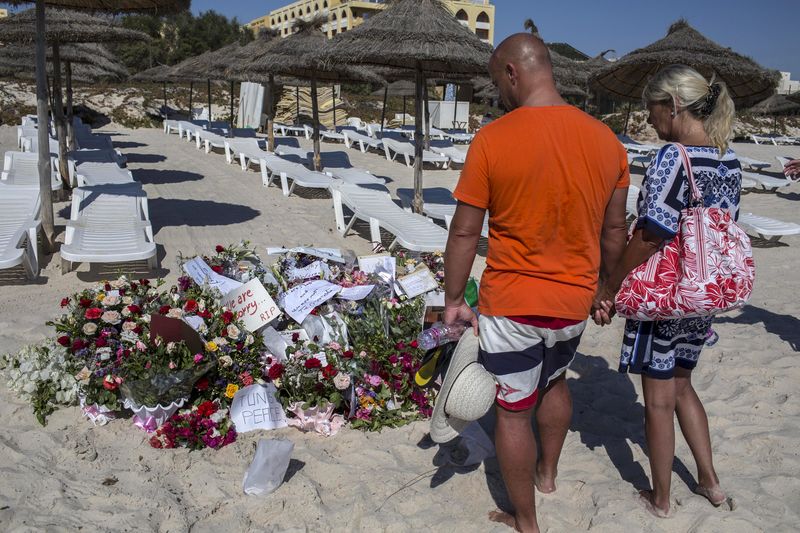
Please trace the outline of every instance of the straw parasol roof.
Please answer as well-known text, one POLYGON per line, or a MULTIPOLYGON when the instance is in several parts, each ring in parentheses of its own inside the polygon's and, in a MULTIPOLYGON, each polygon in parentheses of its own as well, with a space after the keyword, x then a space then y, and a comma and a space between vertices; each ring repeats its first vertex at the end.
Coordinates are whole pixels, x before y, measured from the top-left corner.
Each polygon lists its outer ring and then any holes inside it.
POLYGON ((787 99, 793 102, 795 102, 800 103, 800 91, 796 92, 786 95, 787 99))
POLYGON ((390 96, 395 96, 414 97, 416 93, 416 88, 414 83, 406 80, 399 80, 388 84, 385 89, 383 88, 378 89, 371 93, 374 96, 382 96, 386 93, 390 96))
MULTIPOLYGON (((73 81, 81 83, 95 83, 100 80, 107 79, 115 80, 120 76, 91 64, 77 63, 72 68, 72 77, 73 81)), ((31 81, 35 80, 35 70, 32 65, 16 65, 15 67, 7 68, 8 63, 5 63, 6 59, 0 59, 0 75, 12 76, 16 78, 31 81)), ((48 63, 47 73, 49 77, 53 75, 52 64, 48 63)))
POLYGON ((327 64, 338 63, 359 63, 407 69, 411 77, 418 65, 428 76, 446 78, 452 75, 485 73, 491 53, 491 47, 457 21, 440 0, 396 0, 383 11, 372 16, 359 26, 345 33, 338 34, 320 56, 327 64))
MULTIPOLYGON (((113 24, 111 19, 94 16, 85 13, 48 8, 46 12, 45 40, 49 43, 70 43, 111 42, 145 40, 149 40, 149 36, 145 33, 120 27, 113 24)), ((36 37, 35 22, 35 10, 30 9, 0 20, 0 37, 5 42, 12 42, 33 43, 36 37)))
MULTIPOLYGON (((45 0, 45 4, 64 8, 75 9, 98 10, 113 12, 123 12, 147 11, 161 14, 166 14, 172 12, 177 12, 188 9, 190 5, 190 0, 45 0)), ((34 0, 6 0, 6 3, 13 5, 32 4, 34 0)))
MULTIPOLYGON (((128 73, 125 67, 114 58, 113 54, 104 46, 92 43, 80 43, 60 46, 60 59, 62 63, 85 64, 90 64, 107 73, 119 78, 127 77, 128 73)), ((18 44, 0 47, 0 57, 12 58, 28 64, 32 68, 35 62, 35 49, 31 46, 18 44)), ((47 60, 52 61, 52 50, 48 49, 47 60)))
POLYGON ((169 70, 173 80, 200 81, 210 79, 223 79, 227 77, 224 65, 227 57, 228 61, 232 55, 237 53, 242 47, 237 41, 217 49, 205 52, 196 56, 190 57, 175 65, 169 70))
POLYGON ((798 114, 800 111, 800 101, 793 101, 786 96, 788 95, 776 94, 750 108, 750 112, 757 114, 772 115, 785 115, 798 114))
POLYGON ((763 68, 751 59, 715 43, 690 26, 687 21, 681 19, 671 25, 665 37, 645 47, 635 50, 616 62, 596 73, 590 80, 590 86, 595 89, 623 99, 638 100, 651 76, 665 66, 678 63, 690 65, 709 79, 713 74, 726 83, 737 106, 748 107, 772 95, 778 81, 778 72, 763 68))
POLYGON ((159 65, 140 72, 132 76, 130 80, 138 82, 160 82, 171 81, 173 80, 172 73, 172 67, 165 65, 159 65))

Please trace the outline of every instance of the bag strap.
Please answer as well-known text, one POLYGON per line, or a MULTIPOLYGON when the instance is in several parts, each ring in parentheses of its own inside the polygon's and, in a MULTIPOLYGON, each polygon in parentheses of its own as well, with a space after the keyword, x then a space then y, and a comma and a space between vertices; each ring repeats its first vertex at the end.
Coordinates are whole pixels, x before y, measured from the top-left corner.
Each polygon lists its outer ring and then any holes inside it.
POLYGON ((691 193, 691 203, 696 204, 703 204, 703 199, 693 175, 691 160, 685 147, 685 146, 679 143, 673 143, 678 149, 682 158, 685 171, 688 181, 691 193))

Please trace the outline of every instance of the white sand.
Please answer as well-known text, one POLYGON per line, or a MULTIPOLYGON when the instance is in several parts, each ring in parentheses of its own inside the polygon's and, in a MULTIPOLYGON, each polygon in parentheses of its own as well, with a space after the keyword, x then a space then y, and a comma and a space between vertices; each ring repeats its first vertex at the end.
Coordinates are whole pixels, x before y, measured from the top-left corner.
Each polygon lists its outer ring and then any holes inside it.
MULTIPOLYGON (((145 434, 124 420, 96 429, 81 417, 78 408, 65 408, 53 414, 47 427, 38 426, 29 408, 0 385, 0 473, 0 529, 8 531, 70 530, 239 531, 345 531, 360 530, 507 531, 486 519, 486 513, 505 501, 495 459, 469 472, 434 466, 437 450, 426 438, 426 422, 373 435, 345 429, 333 439, 304 434, 290 428, 266 434, 247 434, 222 451, 152 450, 145 434), (243 496, 240 483, 259 437, 291 438, 296 444, 290 478, 276 493, 264 498, 243 496)), ((540 523, 548 531, 788 531, 797 528, 800 497, 798 446, 800 405, 795 395, 800 375, 795 357, 800 346, 798 307, 800 238, 793 237, 783 246, 755 249, 759 277, 751 305, 744 312, 718 320, 719 345, 705 351, 694 382, 708 409, 717 470, 737 505, 735 512, 713 508, 703 499, 693 495, 682 478, 691 479, 694 468, 689 450, 679 436, 676 465, 683 465, 673 479, 674 519, 656 520, 636 506, 634 487, 645 486, 649 468, 643 449, 642 402, 640 380, 616 373, 622 321, 604 330, 590 325, 568 379, 574 395, 575 413, 561 462, 558 493, 538 498, 540 523)), ((144 183, 167 281, 176 280, 176 254, 209 252, 215 244, 250 239, 262 252, 265 245, 311 244, 349 247, 361 253, 369 250, 365 232, 342 239, 335 230, 330 199, 317 193, 284 199, 276 186, 264 191, 259 174, 226 165, 222 155, 207 155, 157 130, 128 131, 109 125, 137 178, 144 183)), ((9 352, 52 333, 43 323, 57 314, 59 298, 98 278, 85 267, 62 277, 57 256, 46 262, 39 284, 20 282, 21 272, 0 273, 0 350, 9 352)), ((741 201, 745 210, 799 223, 800 184, 781 194, 749 194, 741 201)), ((348 151, 353 163, 394 179, 389 188, 411 187, 412 170, 378 156, 348 151)), ((741 154, 774 162, 775 154, 800 155, 800 149, 737 145, 741 154)), ((458 171, 427 171, 426 186, 453 187, 458 171)), ((0 151, 15 148, 14 128, 1 127, 0 151)))

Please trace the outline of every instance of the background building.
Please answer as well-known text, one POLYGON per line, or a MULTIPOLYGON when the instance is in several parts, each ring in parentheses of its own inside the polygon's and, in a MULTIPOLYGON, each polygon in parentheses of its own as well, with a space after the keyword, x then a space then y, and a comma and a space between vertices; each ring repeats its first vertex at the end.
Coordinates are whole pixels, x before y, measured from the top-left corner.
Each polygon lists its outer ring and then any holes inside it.
MULTIPOLYGON (((281 37, 290 36, 295 22, 298 18, 309 19, 318 15, 326 16, 328 22, 321 28, 327 33, 329 38, 335 35, 352 29, 386 6, 382 0, 300 0, 275 10, 264 16, 252 21, 246 25, 256 31, 261 28, 271 28, 277 30, 281 37)), ((445 4, 459 21, 487 43, 494 45, 494 27, 495 7, 487 0, 445 0, 445 4)))
POLYGON ((4 18, 8 16, 8 12, 7 9, 4 9, 0 8, 0 18, 4 18))
POLYGON ((788 94, 800 91, 800 81, 791 79, 791 72, 780 72, 781 78, 776 92, 779 94, 788 94))

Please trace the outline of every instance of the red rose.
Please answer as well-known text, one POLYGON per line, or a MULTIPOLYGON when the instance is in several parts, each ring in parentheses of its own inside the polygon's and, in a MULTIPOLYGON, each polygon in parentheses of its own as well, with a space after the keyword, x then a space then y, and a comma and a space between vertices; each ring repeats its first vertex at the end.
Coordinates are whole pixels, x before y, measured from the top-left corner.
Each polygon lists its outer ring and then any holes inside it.
POLYGON ((98 319, 102 316, 103 312, 102 309, 98 308, 90 308, 86 310, 85 314, 85 318, 88 320, 94 320, 98 319))
POLYGON ((129 357, 131 353, 132 352, 128 349, 124 349, 122 353, 123 355, 123 357, 129 357))
POLYGON ((71 347, 73 352, 76 352, 86 347, 88 345, 81 339, 75 339, 72 343, 71 347))
POLYGON ((162 315, 166 315, 169 311, 172 308, 168 305, 163 305, 159 308, 158 313, 158 314, 162 315))
POLYGON ((143 330, 142 330, 141 326, 137 325, 132 331, 136 334, 138 335, 142 333, 143 330))
POLYGON ((240 342, 236 344, 236 348, 238 351, 242 351, 244 347, 244 343, 242 342, 240 342))
POLYGON ((328 378, 326 379, 331 379, 338 373, 336 368, 332 365, 328 365, 324 367, 323 366, 322 371, 323 377, 328 378))
POLYGON ((197 381, 195 388, 199 391, 205 391, 209 386, 209 382, 207 378, 204 377, 197 381))
POLYGON ((245 372, 239 375, 240 382, 241 380, 242 385, 246 387, 251 385, 255 382, 254 381, 253 377, 251 376, 249 372, 245 372))
POLYGON ((112 391, 117 389, 118 385, 114 380, 111 375, 107 375, 105 379, 103 381, 103 387, 107 390, 112 391))
POLYGON ((184 311, 189 312, 193 312, 197 311, 198 307, 198 303, 193 299, 188 299, 184 305, 184 311))
POLYGON ((234 314, 233 313, 229 311, 224 311, 221 317, 223 321, 226 325, 230 323, 233 319, 234 318, 234 314))
POLYGON ((62 307, 66 307, 69 303, 69 298, 63 298, 60 303, 61 308, 62 307))
POLYGON ((222 267, 217 265, 213 265, 212 267, 211 265, 211 269, 218 274, 223 274, 223 269, 222 267))
POLYGON ((413 348, 418 348, 419 343, 418 342, 416 339, 410 342, 410 346, 413 348))
POLYGON ((95 341, 95 347, 97 348, 101 348, 107 346, 107 341, 101 336, 102 337, 98 337, 95 341))
POLYGON ((79 302, 80 307, 84 308, 88 308, 91 306, 92 300, 87 298, 81 298, 80 297, 79 302))
POLYGON ((284 372, 285 368, 281 363, 276 363, 269 367, 268 374, 269 379, 273 381, 280 378, 284 372))
POLYGON ((354 357, 354 353, 352 350, 348 350, 344 352, 343 352, 342 356, 346 359, 351 359, 354 357))
POLYGON ((304 367, 308 369, 320 368, 322 365, 321 361, 315 357, 314 357, 307 359, 304 363, 304 367))
POLYGON ((120 296, 125 296, 126 292, 126 289, 122 288, 118 291, 120 296))
POLYGON ((58 337, 57 342, 62 346, 66 347, 70 345, 70 338, 67 336, 62 336, 58 337))
POLYGON ((105 283, 104 288, 105 291, 110 291, 112 290, 112 286, 108 283, 105 283))
POLYGON ((132 314, 138 314, 141 312, 141 308, 137 305, 133 304, 127 307, 128 311, 132 314))
POLYGON ((135 291, 134 292, 138 289, 138 285, 135 283, 131 283, 130 286, 131 291, 135 291))
POLYGON ((140 285, 147 286, 151 285, 150 284, 150 281, 147 279, 140 279, 139 281, 140 285))
POLYGON ((396 349, 401 350, 403 350, 405 347, 405 343, 401 342, 397 342, 399 343, 396 343, 396 349))
POLYGON ((217 409, 216 405, 211 401, 206 401, 197 406, 197 411, 200 415, 204 417, 208 417, 215 413, 217 409))
POLYGON ((300 336, 299 333, 293 333, 292 336, 292 341, 293 343, 297 343, 299 339, 300 336))
POLYGON ((225 248, 221 245, 216 245, 215 250, 217 253, 221 253, 224 252, 225 248))
POLYGON ((201 317, 201 318, 208 319, 212 318, 213 315, 211 313, 208 309, 204 309, 203 311, 197 313, 197 315, 201 317))

